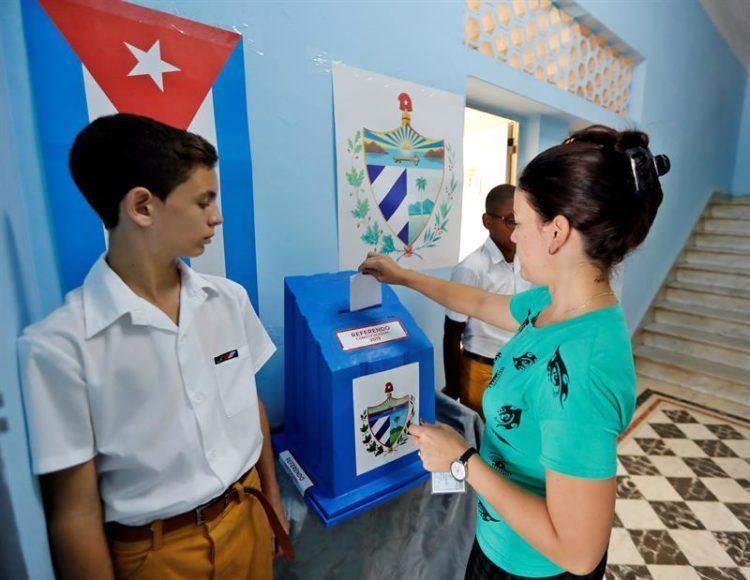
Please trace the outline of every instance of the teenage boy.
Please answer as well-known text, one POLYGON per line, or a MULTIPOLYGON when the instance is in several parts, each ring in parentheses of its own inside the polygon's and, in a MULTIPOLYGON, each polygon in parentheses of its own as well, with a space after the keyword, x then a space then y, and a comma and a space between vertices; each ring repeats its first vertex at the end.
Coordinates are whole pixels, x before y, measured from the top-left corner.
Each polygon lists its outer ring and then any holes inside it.
POLYGON ((109 232, 108 250, 91 268, 82 286, 67 295, 65 305, 26 330, 18 342, 35 471, 40 476, 52 549, 60 578, 272 578, 273 540, 291 552, 275 473, 266 410, 256 394, 255 374, 275 351, 243 288, 230 280, 196 273, 180 259, 201 255, 223 220, 217 204, 216 150, 201 137, 138 115, 119 114, 94 120, 77 137, 69 155, 72 177, 109 232))
MULTIPOLYGON (((515 245, 510 238, 514 228, 513 207, 514 186, 505 184, 494 187, 487 194, 482 222, 489 233, 487 240, 455 267, 452 273, 452 281, 477 287, 490 292, 504 294, 514 294, 532 287, 520 275, 520 265, 515 255, 515 245)), ((445 393, 482 415, 482 396, 492 374, 493 359, 512 334, 459 313, 448 311, 445 318, 443 347, 446 382, 445 393)))

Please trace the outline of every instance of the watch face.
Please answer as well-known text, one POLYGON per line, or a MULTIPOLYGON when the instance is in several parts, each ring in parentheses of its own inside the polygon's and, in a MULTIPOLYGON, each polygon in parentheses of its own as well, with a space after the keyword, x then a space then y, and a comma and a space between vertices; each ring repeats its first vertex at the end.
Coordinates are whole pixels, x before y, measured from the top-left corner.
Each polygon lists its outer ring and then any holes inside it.
POLYGON ((451 473, 454 478, 459 481, 463 481, 466 476, 466 472, 465 465, 461 461, 457 460, 451 463, 451 473))

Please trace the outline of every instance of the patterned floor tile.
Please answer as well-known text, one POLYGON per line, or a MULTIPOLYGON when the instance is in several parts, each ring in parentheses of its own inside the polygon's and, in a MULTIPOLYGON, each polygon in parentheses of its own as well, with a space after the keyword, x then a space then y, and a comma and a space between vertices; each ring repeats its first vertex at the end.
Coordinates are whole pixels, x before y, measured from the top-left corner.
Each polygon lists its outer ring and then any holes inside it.
POLYGON ((712 531, 746 531, 746 526, 741 519, 743 517, 750 517, 746 510, 741 507, 749 504, 726 504, 719 502, 687 502, 688 506, 695 515, 702 523, 705 528, 712 531), (736 506, 737 514, 729 507, 736 506))
POLYGON ((704 580, 744 580, 744 576, 739 568, 729 568, 707 567, 695 567, 695 571, 699 574, 700 578, 704 580))
POLYGON ((652 509, 658 516, 668 529, 685 529, 700 530, 705 529, 705 527, 685 502, 661 501, 649 502, 652 509))
POLYGON ((637 456, 621 455, 619 458, 626 471, 631 475, 659 475, 659 471, 651 462, 648 457, 639 455, 637 456))
POLYGON ((696 419, 689 411, 685 410, 672 410, 666 409, 662 411, 662 412, 675 423, 699 423, 696 419))
POLYGON ((620 564, 641 565, 645 564, 643 558, 638 551, 629 533, 626 529, 613 529, 610 539, 610 544, 608 550, 608 564, 620 564))
POLYGON ((700 422, 707 425, 716 424, 720 424, 725 425, 727 422, 726 418, 716 414, 710 413, 696 413, 695 416, 700 422))
POLYGON ((706 452, 694 442, 688 439, 666 439, 665 443, 674 451, 677 456, 684 457, 707 457, 706 452))
POLYGON ((636 427, 632 434, 633 437, 642 438, 660 438, 657 432, 647 423, 645 422, 640 425, 636 427))
MULTIPOLYGON (((674 451, 666 445, 662 439, 636 438, 634 440, 642 451, 649 456, 675 456, 674 451)), ((625 450, 625 446, 623 445, 622 449, 617 450, 621 453, 628 454, 625 450)), ((638 455, 635 453, 629 453, 632 455, 638 455)))
POLYGON ((737 457, 737 454, 728 446, 723 441, 716 439, 711 440, 694 440, 696 444, 704 450, 709 457, 737 457))
POLYGON ((621 443, 618 447, 618 452, 620 455, 637 456, 641 456, 646 454, 643 448, 633 439, 629 439, 621 443))
POLYGON ((681 458, 674 456, 648 456, 651 463, 656 467, 660 474, 669 477, 681 477, 694 478, 696 475, 685 462, 685 458, 681 458))
POLYGON ((746 503, 726 503, 725 506, 735 517, 741 521, 748 531, 750 531, 750 504, 746 503))
POLYGON ((746 567, 750 566, 750 532, 713 532, 714 537, 722 545, 726 552, 734 561, 736 565, 746 567))
POLYGON ((712 460, 718 465, 731 477, 737 480, 744 479, 750 479, 750 463, 746 460, 734 457, 732 458, 723 458, 719 457, 712 460))
POLYGON ((716 501, 717 499, 706 485, 699 478, 677 478, 667 477, 668 481, 684 500, 701 501, 716 501))
POLYGON ((622 528, 624 527, 621 521, 615 512, 613 515, 613 528, 622 528))
POLYGON ((616 513, 626 529, 632 530, 667 529, 665 524, 648 501, 644 499, 638 500, 617 500, 615 508, 616 513))
POLYGON ((670 423, 666 424, 654 423, 649 419, 649 423, 653 429, 657 432, 659 436, 665 439, 684 439, 688 437, 677 425, 670 423))
POLYGON ((617 476, 617 499, 642 499, 643 497, 636 485, 629 476, 617 476))
POLYGON ((624 565, 613 564, 608 565, 605 577, 608 580, 636 580, 651 579, 651 576, 646 565, 624 565))
POLYGON ((648 417, 648 423, 652 425, 655 424, 662 424, 660 423, 672 424, 672 419, 667 416, 662 410, 654 410, 648 417))
POLYGON ((710 458, 697 458, 685 457, 684 461, 698 477, 729 477, 727 473, 713 460, 710 458))
POLYGON ((674 565, 686 565, 690 563, 682 552, 677 544, 666 530, 630 530, 630 534, 637 549, 647 564, 674 565))
POLYGON ((610 545, 610 557, 606 577, 614 580, 646 578, 663 580, 750 580, 750 428, 743 427, 740 419, 724 418, 722 412, 696 406, 685 396, 683 401, 672 401, 664 394, 648 395, 641 391, 639 423, 619 444, 616 512, 610 545))
POLYGON ((649 500, 664 501, 681 501, 681 496, 664 476, 637 475, 633 475, 631 478, 638 488, 644 498, 649 500))
POLYGON ((738 440, 727 439, 722 441, 735 452, 737 456, 744 458, 750 458, 750 440, 746 439, 738 440))
POLYGON ((700 577, 693 567, 689 566, 663 565, 649 565, 648 569, 651 575, 654 580, 700 580, 700 577))
POLYGON ((685 433, 687 437, 693 440, 711 440, 718 439, 718 436, 706 426, 697 422, 696 424, 683 424, 679 425, 680 429, 685 433))
POLYGON ((707 428, 713 432, 719 439, 744 439, 744 436, 736 428, 731 425, 727 424, 717 424, 713 425, 708 425, 707 428))
POLYGON ((733 503, 745 503, 750 502, 750 493, 734 480, 727 478, 710 478, 706 477, 701 480, 711 491, 718 499, 719 501, 733 503))
MULTIPOLYGON (((694 566, 707 566, 732 567, 737 565, 729 555, 724 547, 710 531, 678 530, 670 530, 669 534, 679 547, 680 551, 684 554, 690 564, 694 566)), ((716 534, 725 532, 712 532, 716 534)))

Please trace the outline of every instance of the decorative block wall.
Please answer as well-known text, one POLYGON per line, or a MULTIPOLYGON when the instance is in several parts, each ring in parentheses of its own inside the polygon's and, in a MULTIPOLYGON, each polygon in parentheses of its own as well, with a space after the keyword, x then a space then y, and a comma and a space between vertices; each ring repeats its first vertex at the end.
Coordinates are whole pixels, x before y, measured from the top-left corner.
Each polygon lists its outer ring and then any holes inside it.
POLYGON ((466 0, 464 44, 488 57, 505 62, 518 69, 621 115, 628 115, 631 83, 634 59, 609 44, 603 36, 594 32, 548 0, 466 0))

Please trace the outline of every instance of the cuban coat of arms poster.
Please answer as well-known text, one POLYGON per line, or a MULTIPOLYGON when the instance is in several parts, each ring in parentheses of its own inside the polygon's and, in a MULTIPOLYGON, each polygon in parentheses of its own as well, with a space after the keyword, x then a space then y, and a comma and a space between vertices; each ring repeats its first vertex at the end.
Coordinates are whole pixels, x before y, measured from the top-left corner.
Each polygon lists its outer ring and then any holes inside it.
POLYGON ((375 250, 390 256, 404 266, 414 269, 426 269, 456 265, 458 259, 460 235, 464 98, 452 93, 343 65, 335 65, 333 69, 338 186, 339 269, 355 269, 370 251, 375 250))
POLYGON ((416 447, 408 435, 408 426, 419 418, 419 363, 415 362, 388 370, 359 377, 352 381, 356 470, 357 476, 361 475, 415 451, 416 447))

